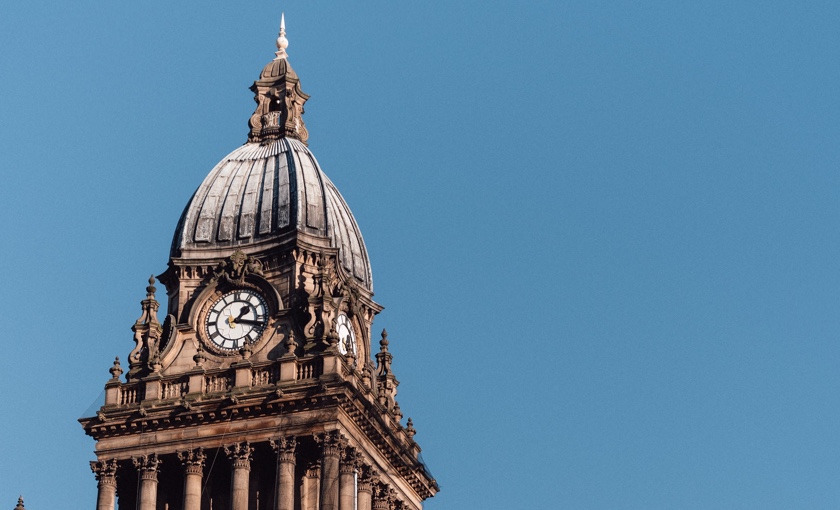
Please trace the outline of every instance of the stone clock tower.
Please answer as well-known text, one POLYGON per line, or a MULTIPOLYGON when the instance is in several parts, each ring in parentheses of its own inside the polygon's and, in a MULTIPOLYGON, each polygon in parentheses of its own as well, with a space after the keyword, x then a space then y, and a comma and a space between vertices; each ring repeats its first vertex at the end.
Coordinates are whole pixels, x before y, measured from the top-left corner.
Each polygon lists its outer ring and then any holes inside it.
POLYGON ((257 106, 251 118, 247 143, 230 153, 208 174, 187 205, 176 227, 167 270, 157 278, 166 290, 168 304, 164 323, 159 323, 156 281, 150 277, 140 317, 133 327, 135 345, 123 362, 115 361, 105 388, 105 403, 94 417, 80 419, 86 433, 96 440, 96 460, 90 463, 98 483, 97 510, 350 510, 421 509, 423 500, 436 494, 438 486, 421 461, 410 418, 403 427, 386 332, 374 341, 371 322, 382 307, 374 302, 371 269, 361 233, 344 199, 321 169, 307 145, 308 134, 302 118, 307 97, 287 59, 285 31, 282 21, 276 54, 251 87, 257 106))

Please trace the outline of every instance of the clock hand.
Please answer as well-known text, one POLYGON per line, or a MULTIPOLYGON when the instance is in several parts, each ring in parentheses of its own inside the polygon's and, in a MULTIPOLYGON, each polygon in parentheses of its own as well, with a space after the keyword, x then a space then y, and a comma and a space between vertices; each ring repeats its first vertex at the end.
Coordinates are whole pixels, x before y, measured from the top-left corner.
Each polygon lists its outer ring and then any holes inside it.
POLYGON ((246 305, 242 307, 238 316, 234 318, 233 316, 230 316, 229 320, 231 327, 235 327, 235 324, 240 323, 240 319, 246 315, 250 310, 250 307, 246 305))
POLYGON ((237 324, 253 325, 263 325, 263 321, 251 320, 244 319, 243 320, 239 320, 238 319, 237 324))

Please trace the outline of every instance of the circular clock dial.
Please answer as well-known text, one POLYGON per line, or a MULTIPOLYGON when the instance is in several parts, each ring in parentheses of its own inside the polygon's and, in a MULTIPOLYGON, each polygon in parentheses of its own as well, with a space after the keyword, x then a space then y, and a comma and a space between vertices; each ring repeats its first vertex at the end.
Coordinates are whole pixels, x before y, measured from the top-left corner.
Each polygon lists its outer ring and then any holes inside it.
POLYGON ((263 332, 268 322, 268 307, 262 297, 252 291, 244 290, 237 290, 225 294, 213 304, 207 315, 206 324, 207 334, 211 342, 220 348, 232 350, 240 348, 246 344, 255 342, 263 332))
POLYGON ((350 353, 356 356, 357 352, 355 334, 349 317, 342 313, 337 318, 337 332, 339 339, 338 348, 341 354, 346 355, 350 353))

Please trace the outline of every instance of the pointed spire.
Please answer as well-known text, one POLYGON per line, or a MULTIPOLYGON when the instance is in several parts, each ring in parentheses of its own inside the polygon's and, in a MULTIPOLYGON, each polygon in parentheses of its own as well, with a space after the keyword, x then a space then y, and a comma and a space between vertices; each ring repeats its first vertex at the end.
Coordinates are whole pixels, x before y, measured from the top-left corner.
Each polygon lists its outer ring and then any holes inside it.
POLYGON ((286 48, 288 47, 288 40, 286 39, 285 24, 284 13, 281 13, 281 19, 279 35, 276 41, 276 45, 278 50, 275 54, 275 60, 286 59, 288 56, 286 52, 286 48))
POLYGON ((20 496, 18 500, 18 502, 15 508, 15 510, 25 510, 22 496, 20 496))

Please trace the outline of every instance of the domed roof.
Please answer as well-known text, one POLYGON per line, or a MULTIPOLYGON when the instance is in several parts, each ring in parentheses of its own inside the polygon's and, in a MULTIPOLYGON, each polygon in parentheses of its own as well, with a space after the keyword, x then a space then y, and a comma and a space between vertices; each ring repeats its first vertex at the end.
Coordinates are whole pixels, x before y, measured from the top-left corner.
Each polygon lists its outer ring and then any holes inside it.
POLYGON ((337 189, 320 168, 314 156, 301 141, 291 138, 280 138, 267 143, 248 143, 235 150, 219 162, 198 188, 181 216, 173 241, 171 256, 183 258, 203 258, 229 252, 236 247, 249 254, 264 250, 285 239, 287 233, 304 233, 339 249, 339 260, 346 271, 367 288, 372 290, 372 276, 366 248, 359 228, 349 208, 337 189))

